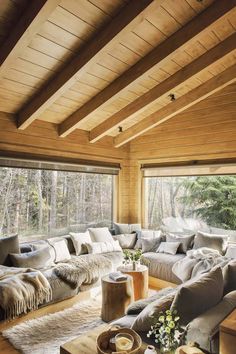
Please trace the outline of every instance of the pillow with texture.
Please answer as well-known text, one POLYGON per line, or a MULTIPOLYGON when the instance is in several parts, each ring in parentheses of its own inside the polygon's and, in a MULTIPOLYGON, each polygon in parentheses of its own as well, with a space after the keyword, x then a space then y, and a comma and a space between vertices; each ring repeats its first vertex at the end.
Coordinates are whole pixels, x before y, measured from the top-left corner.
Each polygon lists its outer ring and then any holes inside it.
POLYGON ((230 245, 229 245, 226 252, 225 256, 232 259, 236 259, 236 246, 230 245))
POLYGON ((136 243, 136 238, 137 240, 136 233, 131 233, 133 234, 122 234, 113 236, 113 239, 118 241, 121 247, 125 249, 133 249, 136 243))
POLYGON ((195 237, 194 242, 193 249, 204 247, 210 248, 218 250, 221 254, 224 254, 226 250, 228 242, 228 236, 226 235, 220 235, 210 234, 198 231, 195 237))
POLYGON ((98 242, 86 243, 86 246, 89 254, 99 254, 111 252, 115 252, 122 251, 118 241, 114 241, 110 242, 98 242))
POLYGON ((11 264, 11 259, 9 255, 11 253, 17 254, 20 253, 19 242, 18 235, 12 235, 14 236, 6 237, 0 237, 0 263, 1 265, 10 266, 11 264))
POLYGON ((141 241, 143 238, 148 239, 152 239, 156 238, 161 237, 161 231, 159 230, 148 230, 142 229, 142 230, 137 232, 137 240, 136 244, 134 248, 136 249, 140 249, 142 248, 142 244, 141 241))
POLYGON ((71 232, 70 234, 76 253, 76 255, 86 254, 87 252, 87 248, 85 245, 85 243, 91 243, 92 241, 90 236, 89 231, 87 231, 83 233, 75 233, 71 232))
POLYGON ((226 294, 232 291, 236 290, 236 261, 232 261, 230 262, 224 266, 222 270, 224 282, 224 294, 226 294))
POLYGON ((174 255, 176 254, 178 249, 180 245, 180 242, 161 242, 156 252, 159 253, 165 253, 174 255))
POLYGON ((46 247, 48 247, 50 252, 51 260, 53 262, 54 262, 56 257, 54 248, 52 246, 47 240, 38 240, 40 241, 35 241, 31 243, 32 249, 34 251, 44 249, 46 247))
POLYGON ((51 244, 55 251, 55 263, 68 261, 69 260, 71 259, 71 256, 68 249, 67 245, 66 240, 60 240, 56 242, 54 242, 51 244))
POLYGON ((197 278, 192 279, 180 286, 175 296, 174 300, 172 304, 171 309, 176 309, 180 318, 180 324, 185 326, 194 319, 221 301, 223 295, 224 285, 222 272, 221 268, 218 267, 211 271, 197 278))
POLYGON ((161 237, 157 237, 155 238, 141 238, 141 245, 142 253, 151 252, 156 252, 162 241, 162 239, 161 237))
POLYGON ((30 252, 19 254, 10 254, 10 256, 12 263, 14 267, 27 268, 32 268, 39 269, 51 266, 54 264, 51 259, 51 257, 49 247, 44 247, 44 248, 30 252))
POLYGON ((166 234, 166 241, 169 242, 180 242, 180 247, 179 245, 178 252, 181 253, 185 253, 190 249, 191 249, 193 244, 194 238, 195 235, 187 236, 179 236, 171 234, 166 234))
POLYGON ((153 325, 155 320, 154 320, 153 316, 157 317, 158 316, 160 312, 170 309, 172 303, 176 294, 172 293, 162 297, 159 299, 154 301, 145 307, 138 315, 133 323, 133 324, 131 328, 136 331, 141 332, 145 332, 149 331, 151 326, 153 325))
POLYGON ((112 242, 113 240, 113 238, 108 228, 109 227, 103 227, 101 228, 88 228, 88 229, 92 242, 112 242))
POLYGON ((116 235, 121 234, 130 234, 137 231, 141 231, 141 224, 129 224, 115 223, 114 221, 113 226, 114 224, 115 233, 116 235))

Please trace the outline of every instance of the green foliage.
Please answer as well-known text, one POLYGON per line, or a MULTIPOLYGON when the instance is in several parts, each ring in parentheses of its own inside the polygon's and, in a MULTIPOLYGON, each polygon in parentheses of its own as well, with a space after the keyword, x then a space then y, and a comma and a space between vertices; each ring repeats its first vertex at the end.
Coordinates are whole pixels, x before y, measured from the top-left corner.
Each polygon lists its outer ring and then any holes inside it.
POLYGON ((124 250, 123 252, 124 256, 124 261, 127 262, 137 262, 141 259, 142 253, 141 249, 138 249, 134 252, 132 252, 128 250, 124 250))
POLYGON ((187 190, 187 196, 180 198, 182 202, 187 204, 189 207, 189 215, 193 212, 198 216, 199 216, 209 225, 222 228, 236 230, 236 176, 200 176, 196 178, 184 180, 183 185, 187 190))

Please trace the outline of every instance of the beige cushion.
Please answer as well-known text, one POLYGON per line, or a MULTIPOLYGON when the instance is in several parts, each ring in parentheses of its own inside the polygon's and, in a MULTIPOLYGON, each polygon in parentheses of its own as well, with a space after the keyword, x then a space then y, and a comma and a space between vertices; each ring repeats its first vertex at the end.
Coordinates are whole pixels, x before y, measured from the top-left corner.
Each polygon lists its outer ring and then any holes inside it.
POLYGON ((157 253, 166 253, 174 255, 176 254, 180 244, 180 242, 161 242, 157 250, 157 253))
POLYGON ((33 250, 40 250, 46 248, 44 247, 48 247, 49 249, 50 254, 51 258, 51 261, 54 262, 55 262, 56 254, 55 256, 55 251, 53 247, 51 245, 47 240, 37 240, 39 241, 35 241, 31 243, 32 249, 33 250))
POLYGON ((20 253, 19 244, 18 235, 13 235, 15 236, 5 237, 0 237, 0 264, 8 266, 11 265, 11 260, 9 254, 12 253, 20 253))
POLYGON ((119 243, 122 248, 129 249, 133 249, 136 243, 136 233, 131 233, 133 234, 121 234, 114 236, 113 237, 114 240, 118 240, 119 243))
POLYGON ((154 320, 153 316, 157 317, 158 316, 160 312, 165 311, 170 308, 174 298, 174 294, 170 294, 165 296, 164 296, 159 299, 154 301, 147 306, 139 313, 134 322, 132 326, 132 329, 139 332, 145 332, 150 330, 150 326, 154 324, 154 320))
POLYGON ((186 236, 179 236, 172 234, 167 234, 166 237, 166 241, 169 242, 180 242, 180 247, 179 245, 178 252, 181 253, 186 253, 191 247, 193 243, 194 237, 194 235, 186 236))
POLYGON ((98 242, 86 243, 86 246, 89 254, 99 254, 111 252, 115 252, 122 251, 118 241, 111 240, 113 241, 111 242, 98 242))
POLYGON ((90 236, 89 231, 87 231, 83 233, 75 233, 71 232, 70 234, 76 253, 76 255, 79 255, 87 253, 87 248, 85 245, 85 243, 91 243, 92 241, 90 236))
POLYGON ((152 239, 161 237, 161 230, 152 230, 142 229, 142 230, 137 232, 137 241, 134 248, 137 249, 141 249, 142 247, 142 239, 152 239))
POLYGON ((161 236, 154 238, 141 238, 141 248, 143 253, 150 252, 156 252, 158 248, 159 247, 162 240, 161 236))
POLYGON ((222 271, 219 267, 206 274, 205 274, 198 278, 187 282, 180 287, 176 294, 171 308, 176 309, 180 317, 180 321, 182 325, 186 325, 192 320, 210 308, 214 306, 222 299, 224 286, 222 271))
POLYGON ((14 267, 27 268, 34 268, 39 269, 54 265, 51 259, 49 247, 44 247, 42 249, 30 252, 19 254, 10 254, 10 256, 12 263, 14 267))
POLYGON ((59 240, 59 241, 51 243, 52 247, 54 248, 56 257, 55 258, 55 263, 68 261, 69 260, 71 259, 71 256, 68 249, 67 244, 65 240, 59 240))
POLYGON ((222 272, 223 272, 224 284, 224 293, 226 294, 229 292, 236 290, 236 260, 230 262, 224 266, 222 272))
POLYGON ((107 227, 104 227, 100 228, 88 228, 92 242, 109 242, 113 241, 113 238, 108 228, 107 227))
POLYGON ((115 223, 114 221, 115 234, 129 234, 137 231, 141 231, 141 224, 129 224, 115 223))
POLYGON ((210 234, 198 231, 195 237, 194 242, 193 248, 195 249, 205 247, 214 249, 218 250, 221 254, 224 254, 226 250, 228 242, 228 236, 226 235, 220 235, 210 234))

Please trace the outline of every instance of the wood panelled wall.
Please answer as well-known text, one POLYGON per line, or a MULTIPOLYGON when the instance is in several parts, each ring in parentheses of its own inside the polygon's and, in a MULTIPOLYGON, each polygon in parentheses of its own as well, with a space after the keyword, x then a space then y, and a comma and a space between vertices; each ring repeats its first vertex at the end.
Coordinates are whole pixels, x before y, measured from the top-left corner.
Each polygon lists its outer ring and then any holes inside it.
POLYGON ((169 163, 181 161, 211 160, 236 158, 236 85, 231 85, 220 92, 199 103, 182 113, 151 130, 147 133, 137 138, 130 143, 130 176, 131 180, 130 187, 130 198, 134 211, 130 211, 130 222, 140 222, 142 218, 141 211, 141 180, 140 165, 143 163, 169 163))

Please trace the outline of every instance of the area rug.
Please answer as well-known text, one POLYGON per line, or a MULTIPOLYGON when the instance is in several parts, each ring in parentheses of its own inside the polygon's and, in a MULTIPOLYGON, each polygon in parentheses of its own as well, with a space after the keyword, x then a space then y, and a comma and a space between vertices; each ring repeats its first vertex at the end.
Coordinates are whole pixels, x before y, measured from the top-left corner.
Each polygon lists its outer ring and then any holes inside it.
POLYGON ((104 323, 100 318, 101 308, 101 304, 97 299, 92 299, 74 305, 74 306, 59 312, 51 314, 35 319, 27 321, 2 332, 3 336, 8 339, 13 346, 24 354, 60 354, 60 345, 63 344, 104 323))

